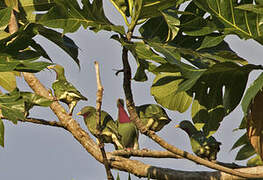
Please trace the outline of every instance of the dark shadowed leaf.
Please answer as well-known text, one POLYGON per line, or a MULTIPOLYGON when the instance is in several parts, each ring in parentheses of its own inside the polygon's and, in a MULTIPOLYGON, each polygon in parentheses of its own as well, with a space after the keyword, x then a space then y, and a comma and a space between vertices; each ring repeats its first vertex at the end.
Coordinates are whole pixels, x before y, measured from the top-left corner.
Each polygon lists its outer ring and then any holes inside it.
POLYGON ((247 138, 247 133, 246 133, 242 135, 234 144, 231 149, 232 150, 245 144, 249 143, 248 136, 247 138))
POLYGON ((46 28, 42 26, 39 26, 38 30, 39 34, 43 36, 54 43, 66 52, 77 64, 79 67, 78 51, 78 47, 74 42, 73 40, 66 36, 61 33, 58 32, 51 29, 46 28))
POLYGON ((244 160, 250 157, 256 153, 251 144, 247 143, 249 144, 244 145, 238 152, 237 156, 236 156, 235 160, 244 160))

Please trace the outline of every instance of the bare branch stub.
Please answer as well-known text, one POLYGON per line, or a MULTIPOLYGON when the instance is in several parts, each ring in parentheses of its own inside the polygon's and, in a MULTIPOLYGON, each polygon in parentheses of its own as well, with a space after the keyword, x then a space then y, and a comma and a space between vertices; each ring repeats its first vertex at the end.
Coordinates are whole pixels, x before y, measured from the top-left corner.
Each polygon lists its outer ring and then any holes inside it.
POLYGON ((97 85, 96 110, 97 127, 98 134, 99 146, 103 159, 103 163, 105 167, 106 172, 108 180, 114 180, 113 175, 112 176, 110 165, 107 159, 106 153, 104 147, 103 139, 102 135, 102 131, 101 114, 101 109, 103 92, 104 90, 101 81, 100 75, 99 66, 98 62, 95 61, 95 67, 96 73, 97 85))

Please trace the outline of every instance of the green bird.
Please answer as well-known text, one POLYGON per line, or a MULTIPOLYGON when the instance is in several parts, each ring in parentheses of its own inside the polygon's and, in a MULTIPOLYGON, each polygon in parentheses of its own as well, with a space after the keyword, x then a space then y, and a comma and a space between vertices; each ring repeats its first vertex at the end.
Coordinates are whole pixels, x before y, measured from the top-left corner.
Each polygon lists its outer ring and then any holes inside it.
POLYGON ((53 88, 56 99, 67 104, 69 108, 69 110, 68 114, 71 115, 78 101, 83 100, 87 101, 88 99, 81 94, 71 83, 67 81, 65 76, 64 69, 62 66, 57 64, 58 65, 54 65, 48 66, 48 69, 53 69, 56 73, 56 80, 53 82, 52 87, 53 88))
POLYGON ((139 134, 138 130, 135 125, 130 119, 127 113, 124 108, 124 100, 122 99, 118 99, 117 101, 118 113, 118 117, 117 121, 118 131, 121 136, 121 141, 123 146, 127 149, 139 149, 139 144, 138 142, 139 134))
POLYGON ((163 127, 171 121, 166 112, 162 107, 156 104, 144 104, 146 105, 136 106, 136 110, 138 115, 142 121, 143 124, 150 130, 152 130, 156 132, 160 131, 163 127))
POLYGON ((209 159, 207 160, 213 161, 211 160, 216 160, 217 156, 217 154, 220 150, 220 147, 221 143, 217 141, 216 140, 214 137, 210 136, 211 137, 206 137, 204 133, 202 131, 198 131, 194 125, 189 121, 188 120, 184 120, 174 127, 178 127, 185 131, 188 135, 190 139, 190 141, 192 148, 193 152, 198 156, 202 158, 209 159))
MULTIPOLYGON (((121 137, 118 132, 118 128, 117 125, 110 115, 106 112, 101 110, 102 133, 102 139, 104 143, 110 143, 114 144, 116 150, 117 149, 123 149, 123 146, 121 142, 121 137)), ((94 107, 90 106, 85 106, 85 107, 81 109, 81 111, 76 115, 82 115, 84 119, 86 125, 88 129, 91 133, 93 135, 97 138, 97 125, 96 114, 96 110, 94 107)))

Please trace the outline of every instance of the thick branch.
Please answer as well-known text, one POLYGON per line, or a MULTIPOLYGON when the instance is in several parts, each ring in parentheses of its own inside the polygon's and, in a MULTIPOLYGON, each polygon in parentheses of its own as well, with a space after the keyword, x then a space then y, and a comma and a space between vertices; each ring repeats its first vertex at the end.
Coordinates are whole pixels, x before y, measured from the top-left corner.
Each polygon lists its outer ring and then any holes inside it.
POLYGON ((127 106, 131 119, 135 124, 142 134, 144 134, 149 137, 154 141, 167 150, 178 155, 195 162, 199 164, 204 165, 210 168, 234 175, 246 178, 263 178, 263 174, 251 174, 240 172, 214 163, 191 154, 185 151, 179 149, 174 146, 171 145, 157 135, 156 135, 154 131, 147 130, 143 125, 140 120, 136 112, 135 106, 131 89, 131 69, 128 60, 128 50, 124 47, 123 46, 122 57, 124 72, 124 79, 123 86, 126 98, 126 102, 127 106))
POLYGON ((95 66, 97 82, 97 92, 96 107, 96 111, 97 125, 97 129, 99 133, 98 135, 99 145, 100 150, 103 158, 103 163, 105 167, 106 172, 108 180, 114 180, 113 176, 111 172, 109 163, 107 159, 106 153, 104 147, 103 139, 102 135, 102 131, 101 114, 101 108, 102 102, 103 90, 104 90, 102 85, 100 77, 99 65, 95 60, 95 66))

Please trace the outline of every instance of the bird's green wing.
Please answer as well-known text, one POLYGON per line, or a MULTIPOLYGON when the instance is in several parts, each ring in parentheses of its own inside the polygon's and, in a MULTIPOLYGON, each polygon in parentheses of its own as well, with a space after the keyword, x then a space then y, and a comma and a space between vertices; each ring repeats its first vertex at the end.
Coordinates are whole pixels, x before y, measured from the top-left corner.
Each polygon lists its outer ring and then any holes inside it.
POLYGON ((102 126, 103 124, 103 128, 104 126, 106 131, 106 129, 109 130, 115 134, 118 135, 118 130, 117 125, 113 119, 107 112, 103 111, 101 111, 101 119, 103 123, 102 126))
POLYGON ((124 146, 124 147, 129 148, 133 148, 136 142, 138 145, 138 138, 139 134, 137 129, 135 125, 131 122, 129 123, 118 123, 118 131, 121 136, 121 141, 124 146))
POLYGON ((160 106, 156 104, 146 104, 136 107, 136 109, 137 113, 145 126, 150 129, 156 131, 156 132, 160 130, 167 124, 171 121, 169 117, 167 115, 164 109, 160 106))

